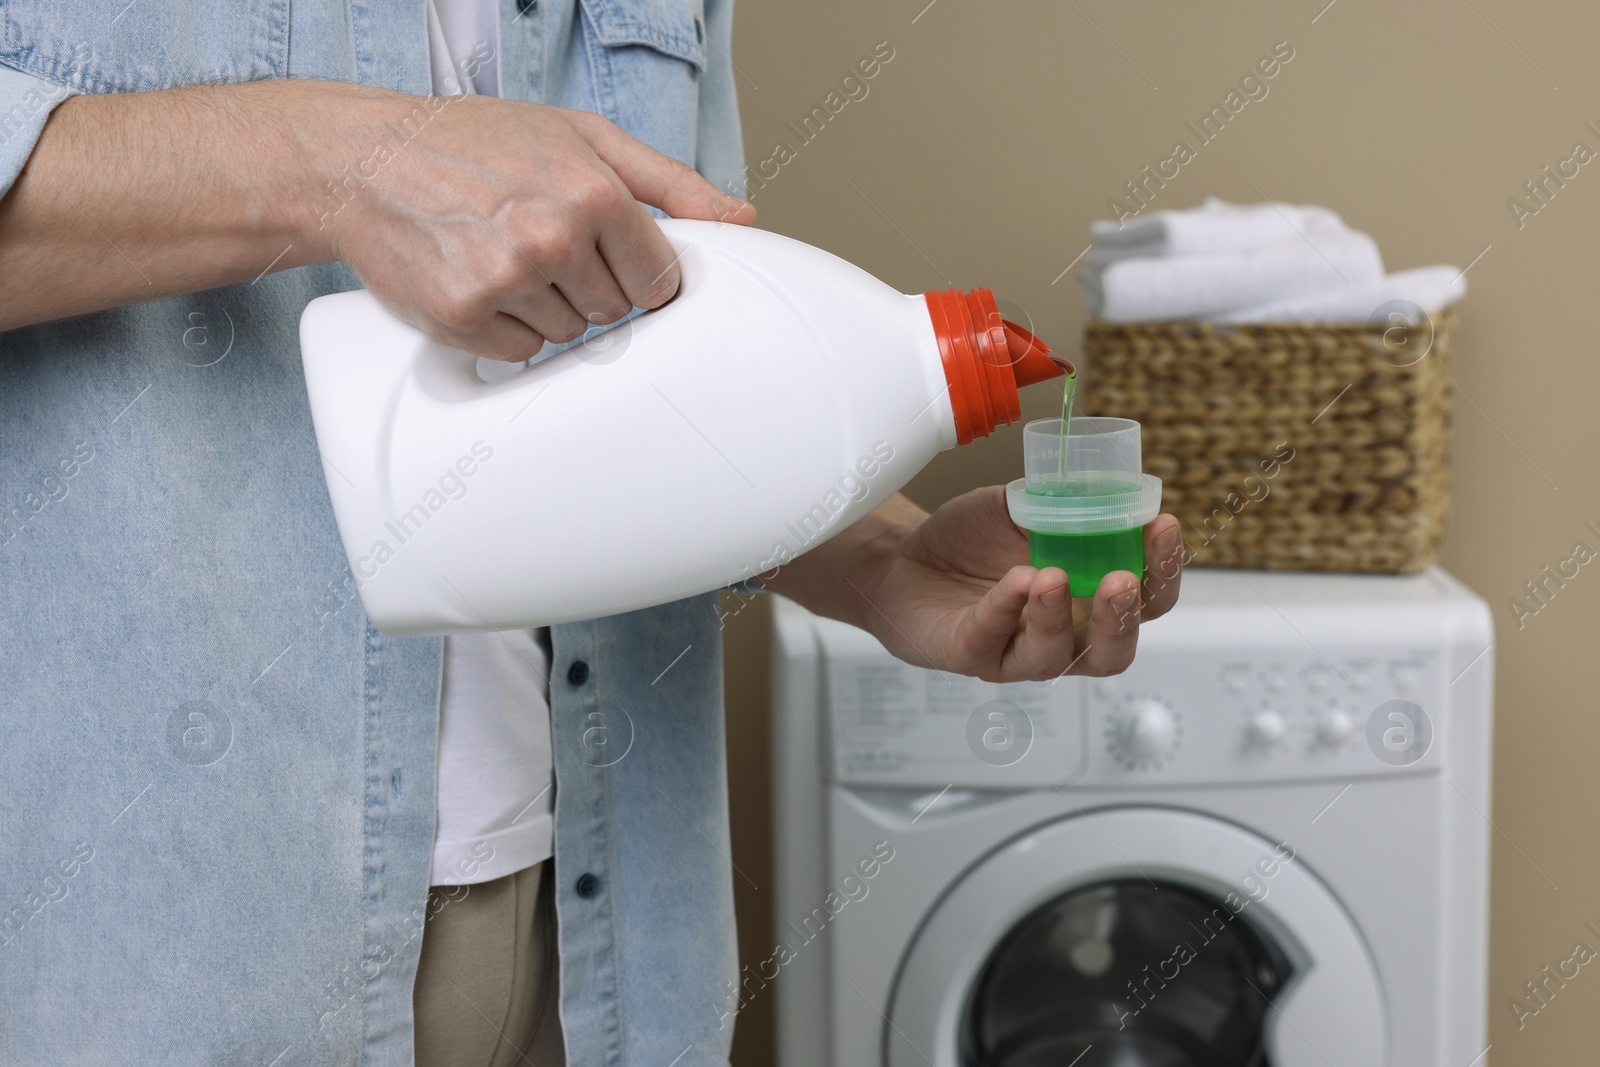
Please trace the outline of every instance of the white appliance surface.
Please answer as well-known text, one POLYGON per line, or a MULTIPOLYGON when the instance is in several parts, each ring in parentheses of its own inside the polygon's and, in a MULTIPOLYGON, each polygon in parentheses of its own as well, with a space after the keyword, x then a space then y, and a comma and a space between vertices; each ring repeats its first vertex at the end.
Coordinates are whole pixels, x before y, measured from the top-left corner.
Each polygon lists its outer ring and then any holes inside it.
POLYGON ((1219 1008, 1194 988, 1248 971, 1268 990, 1243 991, 1210 1032, 1219 1047, 1253 1025, 1271 1067, 1484 1067, 1492 632, 1486 604, 1437 567, 1412 577, 1189 570, 1177 609, 1143 628, 1135 664, 1117 678, 995 684, 904 665, 864 631, 776 602, 774 776, 778 883, 774 955, 745 965, 739 998, 777 996, 780 1067, 1001 1067, 1048 1062, 1079 1067, 1208 1064, 1198 1051, 1129 1043, 1119 1027, 1083 1029, 1083 1018, 1112 1018, 1142 1033, 1219 1008), (1184 923, 1196 936, 1132 959, 1129 929, 1159 938, 1162 925, 1213 904, 1222 909, 1184 923), (1144 965, 1114 996, 1094 983, 1144 965), (1050 954, 1063 936, 1071 941, 1069 967, 1050 954))

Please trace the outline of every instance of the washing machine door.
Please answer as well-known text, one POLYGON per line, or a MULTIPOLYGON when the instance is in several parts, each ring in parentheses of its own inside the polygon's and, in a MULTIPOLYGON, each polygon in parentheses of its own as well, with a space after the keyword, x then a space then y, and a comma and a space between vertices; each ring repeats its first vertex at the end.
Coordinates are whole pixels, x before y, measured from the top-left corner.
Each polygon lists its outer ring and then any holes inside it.
POLYGON ((1370 953, 1343 908, 1291 850, 1215 819, 1173 809, 1125 808, 1092 812, 1038 827, 985 857, 953 885, 930 913, 901 964, 885 1029, 886 1063, 896 1067, 1387 1067, 1388 1029, 1381 987, 1370 953))

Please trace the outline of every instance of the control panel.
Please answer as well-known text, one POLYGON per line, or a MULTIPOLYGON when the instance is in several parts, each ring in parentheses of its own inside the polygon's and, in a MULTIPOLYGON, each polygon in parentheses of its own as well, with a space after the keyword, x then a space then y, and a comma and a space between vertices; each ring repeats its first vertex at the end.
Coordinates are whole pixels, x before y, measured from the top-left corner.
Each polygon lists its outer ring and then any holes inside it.
POLYGON ((1438 650, 1377 650, 1354 654, 1346 648, 1328 659, 1310 649, 1304 654, 1277 653, 1253 659, 1188 649, 1140 659, 1122 676, 1087 680, 1084 707, 1093 743, 1080 782, 1157 784, 1363 776, 1439 766, 1443 750, 1434 734, 1441 724, 1440 704, 1448 688, 1438 650))
POLYGON ((1436 768, 1444 757, 1438 738, 1448 686, 1439 650, 1344 649, 1331 656, 1279 652, 1255 658, 1190 648, 1141 655, 1125 674, 1107 678, 1063 677, 1055 681, 998 684, 906 665, 877 648, 835 646, 822 662, 826 697, 824 773, 834 781, 864 785, 990 788, 1029 788, 1063 784, 1156 786, 1365 776, 1436 768))

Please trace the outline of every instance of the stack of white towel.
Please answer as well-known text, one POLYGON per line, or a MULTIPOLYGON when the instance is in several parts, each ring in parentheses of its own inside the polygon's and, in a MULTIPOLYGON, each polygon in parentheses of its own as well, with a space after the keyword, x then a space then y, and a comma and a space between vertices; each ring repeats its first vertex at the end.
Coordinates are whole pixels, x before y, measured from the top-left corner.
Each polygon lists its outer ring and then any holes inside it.
POLYGON ((1278 203, 1239 206, 1210 197, 1201 207, 1185 211, 1161 211, 1124 223, 1100 221, 1091 224, 1092 246, 1082 275, 1089 310, 1105 321, 1126 323, 1186 319, 1232 322, 1304 321, 1367 322, 1377 310, 1398 301, 1431 314, 1462 298, 1466 287, 1462 272, 1451 266, 1435 266, 1385 274, 1378 248, 1369 235, 1349 229, 1335 212, 1325 208, 1278 203))

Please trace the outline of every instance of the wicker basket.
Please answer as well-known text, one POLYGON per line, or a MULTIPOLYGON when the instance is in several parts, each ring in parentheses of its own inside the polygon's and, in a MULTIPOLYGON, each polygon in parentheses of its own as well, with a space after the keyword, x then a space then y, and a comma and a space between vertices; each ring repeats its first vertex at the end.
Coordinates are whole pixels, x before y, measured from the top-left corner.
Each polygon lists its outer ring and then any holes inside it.
POLYGON ((1179 517, 1192 563, 1224 567, 1398 573, 1416 572, 1434 560, 1447 514, 1453 308, 1418 326, 1287 324, 1240 325, 1179 322, 1121 325, 1092 322, 1085 331, 1082 411, 1138 419, 1143 425, 1144 469, 1164 481, 1163 509, 1179 517))

